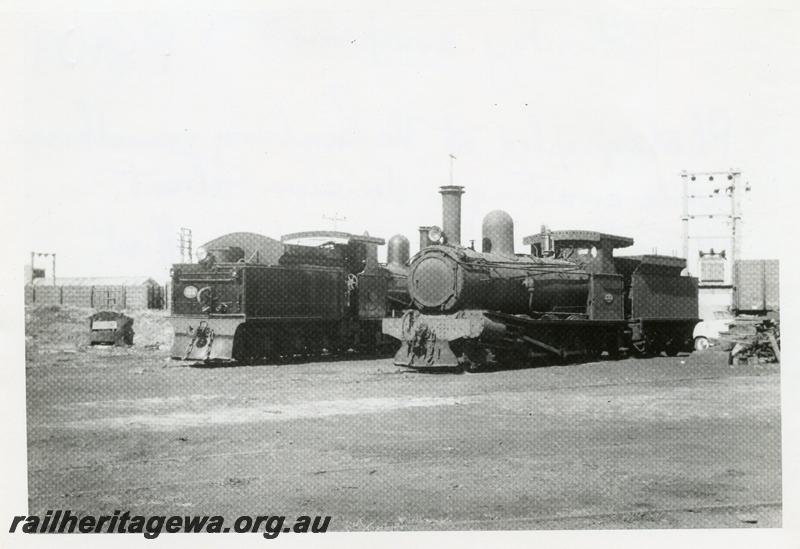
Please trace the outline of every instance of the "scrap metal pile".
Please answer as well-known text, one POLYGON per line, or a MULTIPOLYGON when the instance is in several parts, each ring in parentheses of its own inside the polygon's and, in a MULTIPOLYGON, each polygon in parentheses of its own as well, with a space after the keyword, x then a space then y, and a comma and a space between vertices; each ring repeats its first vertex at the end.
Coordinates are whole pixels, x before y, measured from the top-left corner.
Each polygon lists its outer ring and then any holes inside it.
POLYGON ((730 324, 728 332, 720 334, 720 339, 732 346, 729 355, 729 364, 742 363, 759 363, 780 362, 780 329, 779 322, 776 318, 739 316, 730 324))

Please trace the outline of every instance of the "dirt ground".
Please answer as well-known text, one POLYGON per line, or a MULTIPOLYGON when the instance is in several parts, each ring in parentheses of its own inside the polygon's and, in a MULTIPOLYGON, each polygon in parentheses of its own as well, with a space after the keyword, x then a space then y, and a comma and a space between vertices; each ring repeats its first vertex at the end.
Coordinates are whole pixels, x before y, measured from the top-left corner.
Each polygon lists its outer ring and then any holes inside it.
POLYGON ((30 514, 60 509, 107 515, 118 509, 144 514, 218 514, 233 518, 239 514, 332 515, 332 530, 366 530, 774 527, 781 526, 780 366, 728 366, 724 354, 711 351, 673 358, 635 359, 463 375, 421 374, 393 366, 390 358, 224 368, 194 368, 168 360, 169 331, 158 314, 148 313, 137 319, 137 344, 132 349, 87 347, 83 310, 28 311, 27 380, 30 514))

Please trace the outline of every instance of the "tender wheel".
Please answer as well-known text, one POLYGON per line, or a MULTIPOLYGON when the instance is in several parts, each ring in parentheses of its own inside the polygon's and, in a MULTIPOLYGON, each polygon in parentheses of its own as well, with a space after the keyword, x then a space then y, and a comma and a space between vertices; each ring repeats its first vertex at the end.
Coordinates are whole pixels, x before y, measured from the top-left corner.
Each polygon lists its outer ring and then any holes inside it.
POLYGON ((706 350, 711 346, 707 338, 703 336, 699 336, 694 339, 694 347, 695 351, 704 351, 706 350))
POLYGON ((653 345, 651 341, 642 341, 634 344, 633 345, 634 354, 639 357, 644 358, 652 358, 660 354, 660 351, 656 350, 653 345))
POLYGON ((477 348, 471 345, 457 345, 453 350, 458 358, 458 362, 459 370, 463 373, 474 373, 483 369, 487 361, 487 354, 485 349, 477 348))

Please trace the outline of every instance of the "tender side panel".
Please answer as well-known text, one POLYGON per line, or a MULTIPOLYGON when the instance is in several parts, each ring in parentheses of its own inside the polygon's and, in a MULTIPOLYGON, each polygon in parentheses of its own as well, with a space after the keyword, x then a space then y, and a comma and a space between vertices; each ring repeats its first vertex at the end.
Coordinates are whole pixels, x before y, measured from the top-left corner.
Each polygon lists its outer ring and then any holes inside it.
POLYGON ((348 298, 348 294, 344 279, 344 273, 341 269, 308 268, 300 269, 294 268, 271 267, 245 270, 245 313, 248 317, 289 318, 338 319, 344 316, 348 298))
POLYGON ((698 314, 697 279, 692 277, 672 276, 655 273, 633 273, 631 280, 631 301, 633 318, 658 319, 696 319, 698 314))

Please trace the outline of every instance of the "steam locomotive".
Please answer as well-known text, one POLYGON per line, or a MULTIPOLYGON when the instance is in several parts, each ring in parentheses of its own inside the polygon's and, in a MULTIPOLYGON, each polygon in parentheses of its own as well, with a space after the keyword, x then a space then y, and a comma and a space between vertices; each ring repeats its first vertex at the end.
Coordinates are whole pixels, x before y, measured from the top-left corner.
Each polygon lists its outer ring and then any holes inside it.
POLYGON ((170 311, 169 320, 176 332, 171 354, 173 358, 200 362, 233 360, 242 363, 301 355, 311 355, 347 351, 382 352, 392 341, 381 333, 381 319, 410 305, 406 284, 409 244, 405 237, 396 234, 389 242, 387 266, 377 262, 377 247, 384 244, 384 239, 331 231, 316 231, 284 235, 280 241, 254 233, 230 233, 213 240, 197 249, 198 263, 174 264, 171 270, 170 311), (316 245, 288 243, 314 241, 323 241, 316 245))
POLYGON ((482 252, 460 245, 460 202, 464 187, 446 186, 439 189, 443 197, 443 230, 438 227, 420 227, 420 252, 411 259, 406 280, 413 307, 394 317, 383 319, 383 333, 401 342, 394 364, 417 368, 451 368, 471 371, 491 365, 580 357, 598 357, 605 352, 614 357, 626 351, 647 355, 693 351, 693 328, 698 323, 697 279, 680 275, 686 264, 683 258, 656 255, 614 256, 614 250, 631 246, 634 239, 589 231, 542 231, 523 240, 530 248, 530 254, 514 254, 514 228, 512 218, 500 209, 487 214, 482 223, 482 252))

